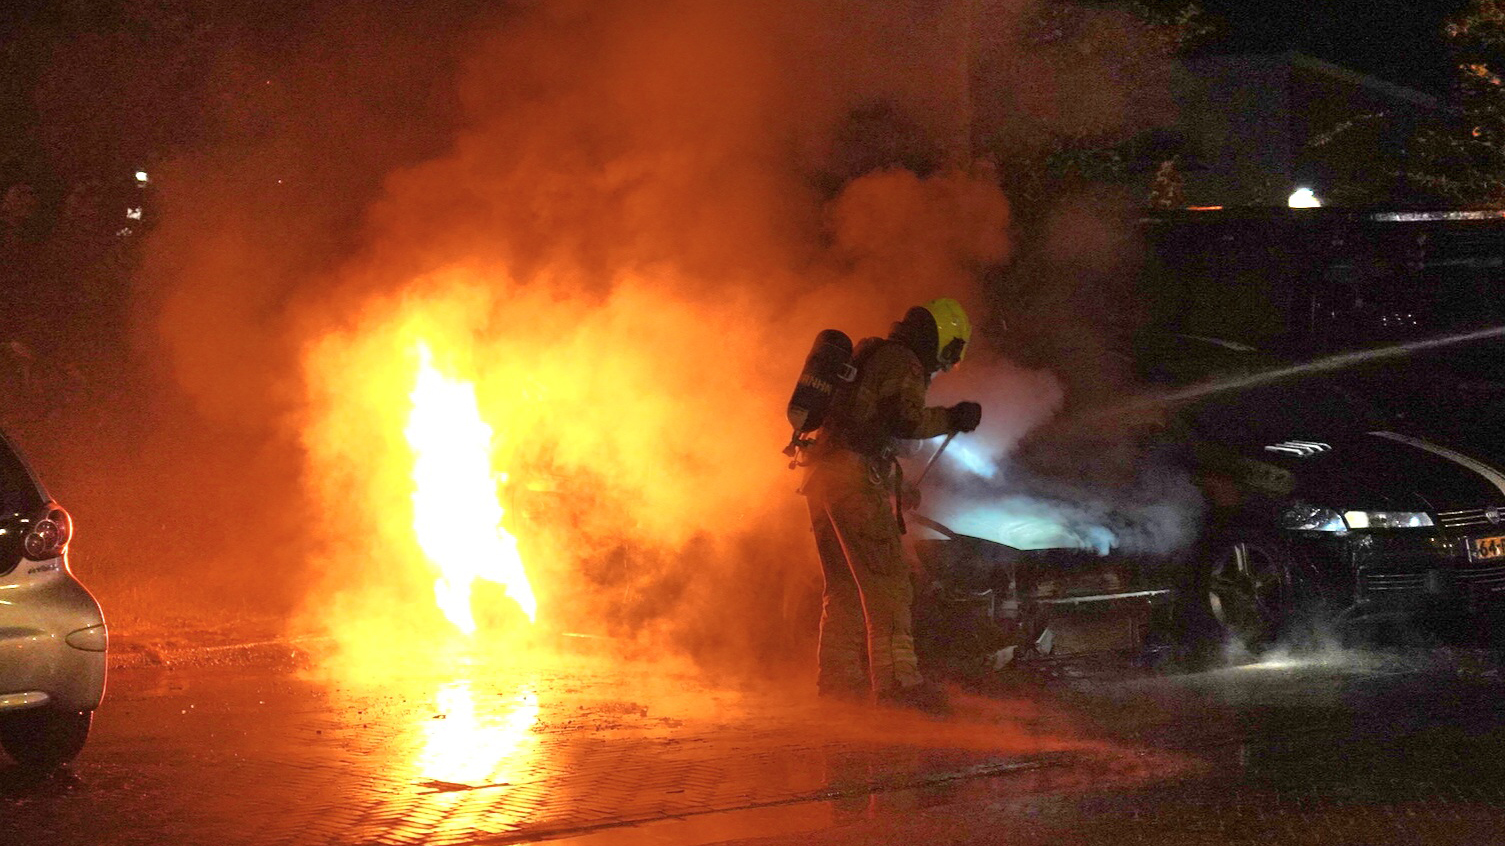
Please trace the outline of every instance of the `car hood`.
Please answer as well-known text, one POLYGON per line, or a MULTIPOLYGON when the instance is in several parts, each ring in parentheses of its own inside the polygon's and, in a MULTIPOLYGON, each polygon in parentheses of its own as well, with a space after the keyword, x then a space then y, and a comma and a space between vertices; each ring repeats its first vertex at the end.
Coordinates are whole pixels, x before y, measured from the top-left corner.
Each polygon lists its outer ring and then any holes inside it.
POLYGON ((1410 434, 1379 430, 1325 438, 1297 438, 1262 446, 1252 458, 1290 473, 1294 484, 1292 495, 1311 504, 1347 510, 1449 511, 1505 504, 1505 474, 1499 463, 1453 445, 1410 434))

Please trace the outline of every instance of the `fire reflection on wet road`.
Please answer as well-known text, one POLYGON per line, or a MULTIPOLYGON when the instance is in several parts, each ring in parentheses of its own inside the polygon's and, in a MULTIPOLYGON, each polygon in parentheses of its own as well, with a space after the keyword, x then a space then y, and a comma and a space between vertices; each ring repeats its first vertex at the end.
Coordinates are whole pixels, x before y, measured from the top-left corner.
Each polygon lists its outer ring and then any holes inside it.
POLYGON ((538 737, 533 731, 540 712, 538 694, 525 684, 511 693, 497 692, 497 704, 488 709, 479 703, 473 680, 465 679, 442 684, 435 695, 436 716, 424 725, 415 767, 418 782, 431 784, 436 790, 471 789, 476 787, 508 785, 518 782, 528 774, 538 752, 538 737))
POLYGON ((863 709, 833 711, 778 690, 738 691, 710 688, 671 670, 602 664, 517 668, 460 662, 448 674, 353 681, 308 668, 278 667, 143 669, 118 672, 88 748, 66 777, 29 785, 13 770, 0 770, 0 830, 28 842, 59 844, 286 844, 522 842, 543 837, 606 835, 619 844, 640 824, 689 819, 706 831, 720 814, 766 811, 760 826, 782 831, 826 828, 848 815, 878 813, 869 795, 945 786, 961 779, 1008 772, 1031 772, 1060 754, 1127 772, 1145 769, 1147 758, 1074 734, 1067 719, 1026 698, 964 701, 965 718, 940 724, 909 715, 876 716, 863 709))
MULTIPOLYGON (((1494 665, 1440 652, 1406 656, 1345 653, 1329 660, 1286 662, 1165 678, 1103 667, 1003 685, 991 697, 962 696, 957 718, 944 722, 821 707, 778 690, 737 691, 708 687, 674 670, 585 662, 517 668, 459 661, 447 674, 355 680, 304 667, 138 669, 117 673, 89 748, 68 775, 29 785, 12 769, 0 769, 0 841, 70 845, 195 844, 518 843, 550 838, 583 846, 709 843, 752 836, 835 837, 842 831, 872 831, 980 801, 994 818, 1023 797, 1165 788, 1170 802, 1193 784, 1216 780, 1227 803, 1247 794, 1278 805, 1287 787, 1325 772, 1309 763, 1367 755, 1362 771, 1338 773, 1351 790, 1371 773, 1454 782, 1486 763, 1438 757, 1432 775, 1405 770, 1423 758, 1405 738, 1449 738, 1464 730, 1472 742, 1505 746, 1505 685, 1494 665)), ((1309 786, 1316 796, 1339 796, 1325 783, 1309 786)))

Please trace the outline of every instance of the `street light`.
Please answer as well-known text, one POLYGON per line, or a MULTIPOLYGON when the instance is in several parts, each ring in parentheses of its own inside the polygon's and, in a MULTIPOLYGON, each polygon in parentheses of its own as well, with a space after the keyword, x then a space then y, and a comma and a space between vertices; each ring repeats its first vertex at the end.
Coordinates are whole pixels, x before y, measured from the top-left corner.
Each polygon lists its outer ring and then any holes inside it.
POLYGON ((1297 188, 1290 194, 1287 205, 1291 208, 1319 208, 1322 204, 1311 188, 1303 186, 1297 188))

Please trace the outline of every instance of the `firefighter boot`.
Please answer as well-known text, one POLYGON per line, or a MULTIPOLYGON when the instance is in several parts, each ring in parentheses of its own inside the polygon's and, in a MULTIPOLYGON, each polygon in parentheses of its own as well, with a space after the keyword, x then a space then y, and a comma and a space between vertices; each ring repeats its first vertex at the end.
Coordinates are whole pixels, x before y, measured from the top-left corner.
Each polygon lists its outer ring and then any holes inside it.
POLYGON ((920 712, 932 716, 942 717, 949 715, 951 708, 948 695, 941 686, 932 682, 923 680, 917 684, 894 687, 878 693, 877 700, 879 706, 920 712))

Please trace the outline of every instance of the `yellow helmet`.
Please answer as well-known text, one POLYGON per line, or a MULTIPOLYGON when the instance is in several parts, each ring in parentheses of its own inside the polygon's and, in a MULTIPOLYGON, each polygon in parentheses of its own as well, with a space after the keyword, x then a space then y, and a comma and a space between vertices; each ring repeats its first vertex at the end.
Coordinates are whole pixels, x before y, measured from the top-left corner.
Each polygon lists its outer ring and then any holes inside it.
POLYGON ((927 302, 923 307, 933 317, 938 331, 937 346, 937 362, 942 370, 948 370, 962 360, 970 340, 971 332, 970 322, 961 304, 954 299, 943 297, 927 302))

